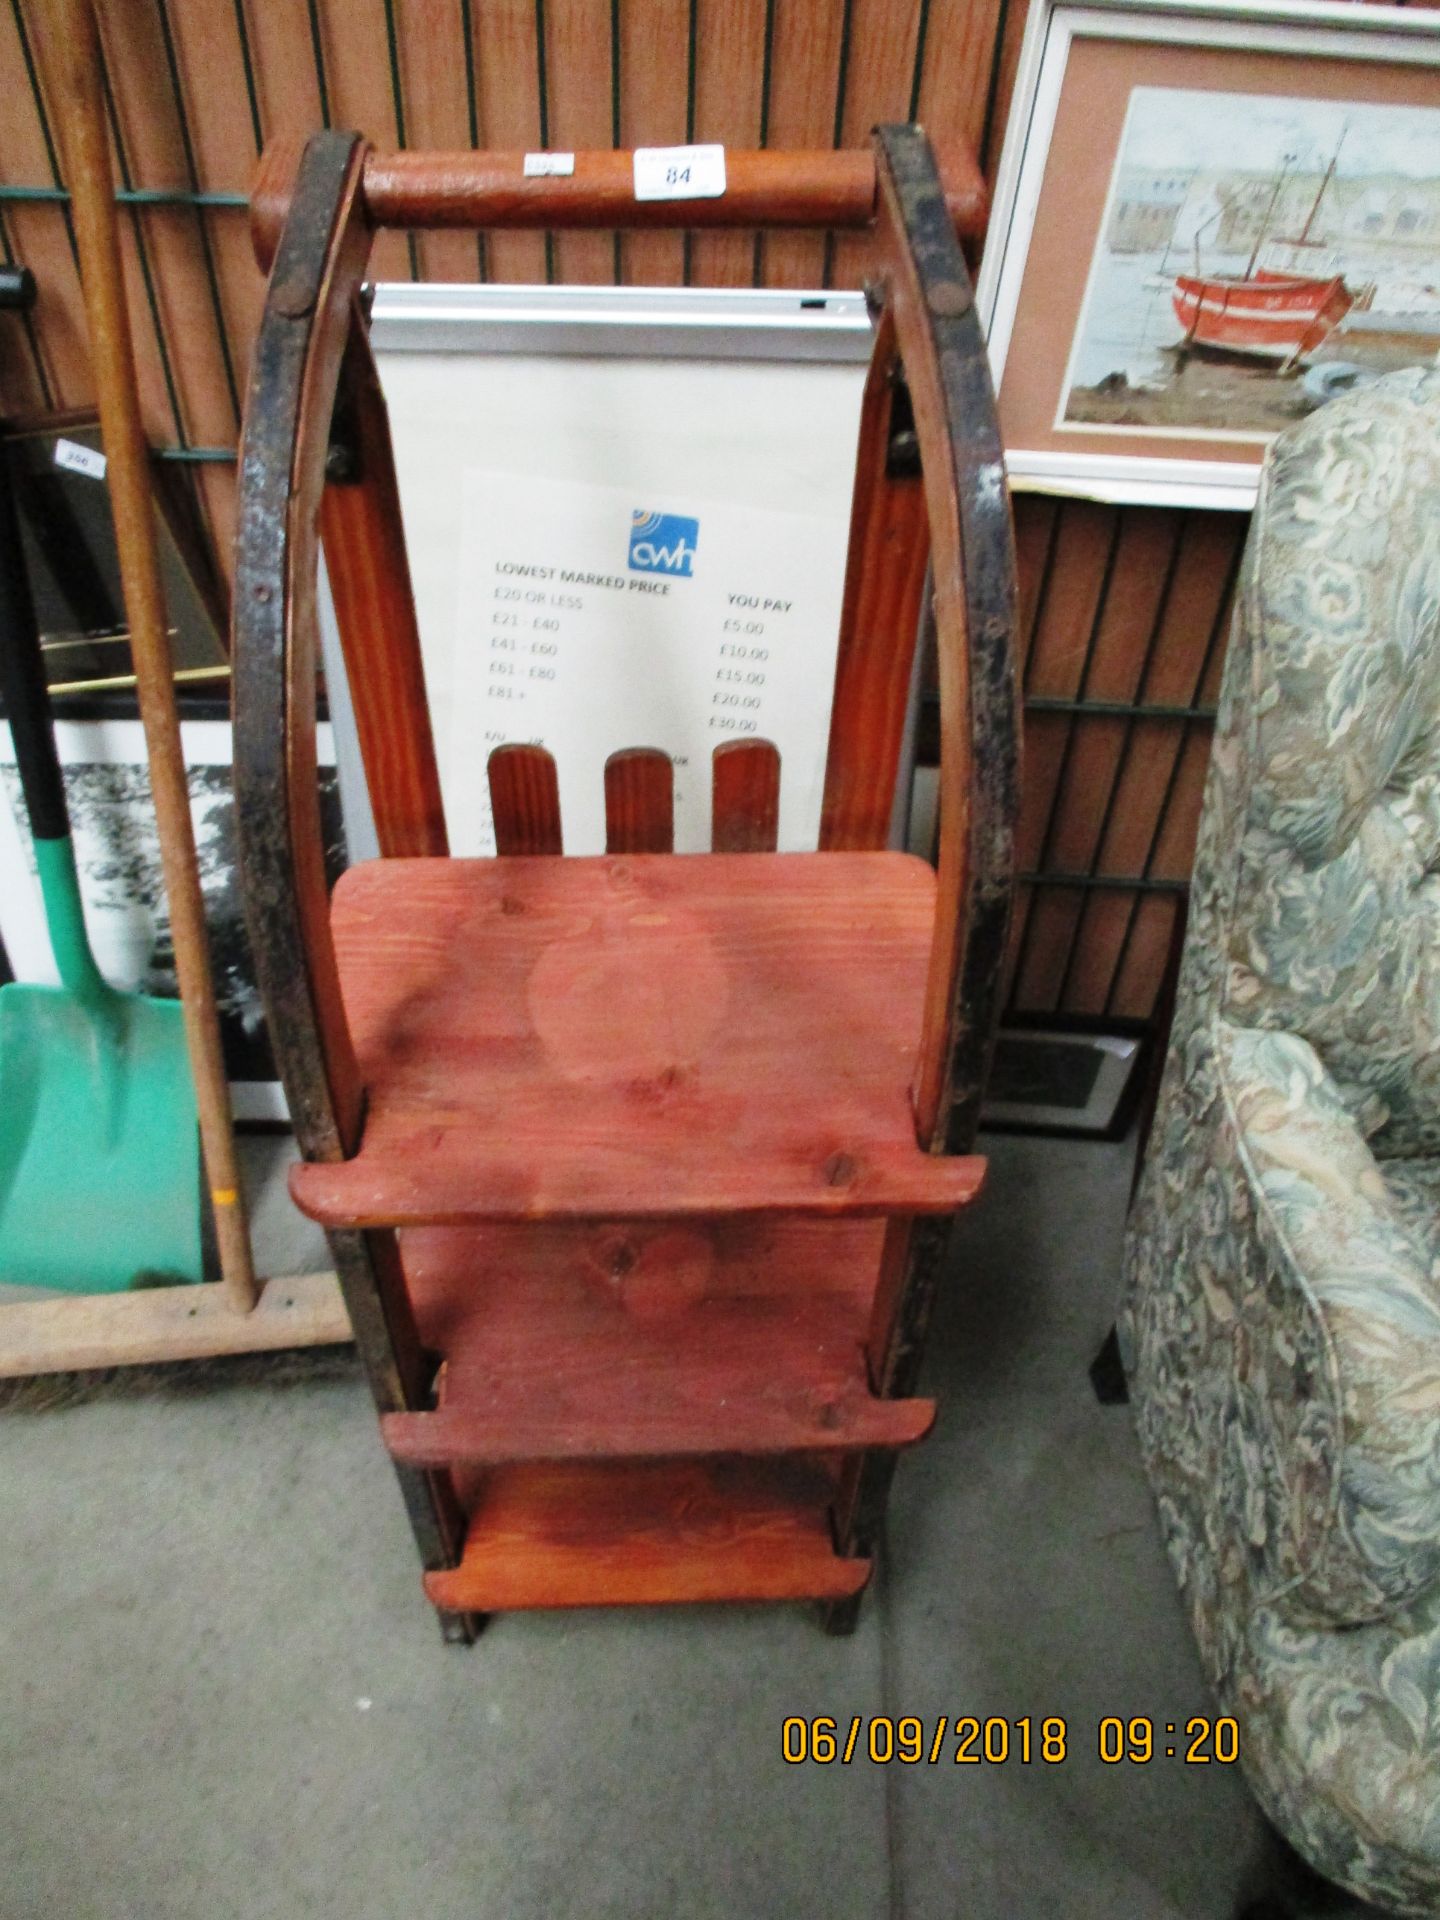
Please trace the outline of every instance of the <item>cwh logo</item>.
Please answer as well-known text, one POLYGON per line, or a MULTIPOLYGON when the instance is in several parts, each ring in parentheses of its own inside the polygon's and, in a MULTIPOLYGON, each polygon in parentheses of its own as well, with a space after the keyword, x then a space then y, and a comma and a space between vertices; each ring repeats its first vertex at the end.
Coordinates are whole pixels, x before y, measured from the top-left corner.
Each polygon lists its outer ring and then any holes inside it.
POLYGON ((636 510, 632 516, 628 560, 630 569, 690 577, 698 541, 698 519, 636 510))

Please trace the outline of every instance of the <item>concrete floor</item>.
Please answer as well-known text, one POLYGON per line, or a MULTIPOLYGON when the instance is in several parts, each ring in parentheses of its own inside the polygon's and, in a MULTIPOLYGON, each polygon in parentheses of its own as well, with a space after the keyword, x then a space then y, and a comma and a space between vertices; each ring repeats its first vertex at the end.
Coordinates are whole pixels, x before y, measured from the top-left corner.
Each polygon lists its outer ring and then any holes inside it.
MULTIPOLYGON (((957 1273, 933 1338, 931 1376, 943 1409, 935 1434, 899 1470, 888 1555, 854 1639, 829 1641, 803 1609, 711 1609, 499 1618, 473 1650, 443 1648, 420 1590, 401 1507, 357 1376, 116 1399, 0 1418, 0 1919, 409 1920, 725 1917, 944 1920, 1227 1920, 1262 1844, 1259 1821, 1237 1772, 1165 1760, 1109 1768, 1095 1755, 1096 1722, 1107 1713, 1179 1722, 1209 1706, 1136 1460, 1128 1413, 1092 1401, 1085 1366, 1111 1318, 1130 1159, 1124 1147, 994 1137, 992 1187, 959 1239, 957 1273), (784 1766, 779 1751, 785 1715, 1065 1716, 1070 1752, 1061 1765, 784 1766)), ((262 1211, 272 1270, 315 1263, 275 1189, 262 1211)))

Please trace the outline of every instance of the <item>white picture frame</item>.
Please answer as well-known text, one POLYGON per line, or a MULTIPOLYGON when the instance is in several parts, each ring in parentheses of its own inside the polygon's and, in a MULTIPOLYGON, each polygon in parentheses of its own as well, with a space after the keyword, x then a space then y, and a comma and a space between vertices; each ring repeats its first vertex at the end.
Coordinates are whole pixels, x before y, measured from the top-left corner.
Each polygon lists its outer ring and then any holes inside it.
MULTIPOLYGON (((1022 364, 1014 349, 1025 340, 1021 322, 1041 296, 1025 284, 1055 133, 1076 46, 1088 41, 1173 50, 1178 85, 1196 49, 1251 52, 1273 72, 1275 56, 1297 63, 1297 81, 1318 62, 1378 62, 1415 76, 1415 106, 1426 111, 1437 90, 1426 70, 1440 66, 1440 26, 1434 13, 1322 0, 1103 0, 1031 0, 977 294, 998 395, 1011 488, 1115 502, 1248 510, 1254 503, 1264 445, 1275 433, 1257 428, 1247 436, 1195 427, 1077 425, 1060 413, 1086 309, 1083 302, 1064 312, 1069 350, 1062 367, 1022 364), (1032 413, 1051 400, 1048 432, 1007 424, 1007 386, 1032 413)), ((1074 238, 1087 263, 1086 296, 1094 279, 1122 158, 1121 146, 1112 139, 1105 161, 1109 186, 1099 218, 1074 238)), ((1296 90, 1296 106, 1319 105, 1296 90)), ((1052 310, 1048 322, 1058 330, 1061 317, 1052 310)))

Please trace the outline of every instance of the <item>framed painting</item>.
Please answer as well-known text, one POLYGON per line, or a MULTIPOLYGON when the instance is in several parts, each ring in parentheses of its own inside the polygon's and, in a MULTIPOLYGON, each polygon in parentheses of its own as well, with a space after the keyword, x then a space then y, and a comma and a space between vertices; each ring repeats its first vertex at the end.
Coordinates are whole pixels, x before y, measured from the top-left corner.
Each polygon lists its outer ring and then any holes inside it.
POLYGON ((1343 391, 1440 354, 1440 21, 1434 12, 1348 4, 1240 4, 1238 0, 1032 0, 978 294, 988 335, 1012 486, 1119 501, 1248 508, 1266 445, 1281 429, 1343 391))

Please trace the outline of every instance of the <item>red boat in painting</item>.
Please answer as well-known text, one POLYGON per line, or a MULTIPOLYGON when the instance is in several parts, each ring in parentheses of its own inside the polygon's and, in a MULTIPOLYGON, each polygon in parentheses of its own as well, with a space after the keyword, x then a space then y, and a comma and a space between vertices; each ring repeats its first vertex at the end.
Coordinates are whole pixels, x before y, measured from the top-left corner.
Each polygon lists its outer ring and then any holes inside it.
POLYGON ((1244 277, 1232 275, 1176 275, 1172 297, 1173 308, 1185 334, 1184 345, 1293 363, 1312 353, 1347 315, 1356 302, 1342 275, 1311 277, 1259 269, 1244 277))
POLYGON ((1279 172, 1244 275, 1202 274, 1197 256, 1195 274, 1175 276, 1171 303, 1184 331, 1183 346, 1280 361, 1285 372, 1316 350, 1357 304, 1358 297, 1338 271, 1294 271, 1295 266, 1318 266, 1332 256, 1322 242, 1312 238, 1312 229, 1337 168, 1344 130, 1298 236, 1271 241, 1268 227, 1292 164, 1289 156, 1279 172), (1286 271, 1258 265, 1266 250, 1287 260, 1286 271))

